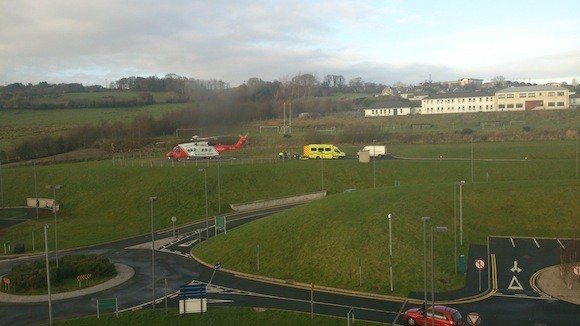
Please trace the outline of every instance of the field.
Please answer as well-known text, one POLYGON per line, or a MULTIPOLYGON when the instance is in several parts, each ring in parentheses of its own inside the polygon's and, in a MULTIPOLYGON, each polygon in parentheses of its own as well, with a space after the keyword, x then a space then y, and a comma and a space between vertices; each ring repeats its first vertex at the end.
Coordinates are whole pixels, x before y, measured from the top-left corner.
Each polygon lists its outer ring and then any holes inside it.
MULTIPOLYGON (((233 160, 220 164, 221 208, 217 207, 217 164, 204 165, 208 170, 209 216, 229 211, 228 204, 305 193, 321 190, 321 167, 328 199, 305 205, 251 224, 211 241, 196 254, 210 262, 221 261, 223 267, 255 273, 255 245, 261 245, 263 256, 259 274, 317 284, 373 292, 383 292, 389 285, 384 281, 386 250, 377 250, 387 244, 386 213, 396 215, 393 239, 397 249, 395 272, 400 276, 398 294, 416 289, 418 262, 400 257, 421 257, 416 244, 420 242, 420 216, 430 216, 436 224, 453 227, 453 182, 467 180, 464 190, 465 246, 459 250, 466 255, 469 243, 485 243, 487 235, 543 236, 574 237, 578 234, 577 215, 580 205, 577 196, 580 184, 575 176, 575 141, 550 142, 474 144, 475 158, 519 159, 515 161, 474 160, 472 182, 470 160, 379 160, 375 162, 377 188, 373 188, 373 164, 361 164, 354 160, 328 161, 281 161, 277 159, 233 160), (359 257, 364 261, 365 283, 360 287, 354 274, 359 257), (349 188, 359 189, 352 193, 342 193, 349 188)), ((201 163, 169 163, 158 157, 141 158, 110 160, 35 166, 39 197, 52 198, 50 190, 44 189, 44 184, 61 184, 65 187, 56 194, 63 207, 59 215, 59 249, 74 248, 147 233, 149 229, 149 196, 157 196, 155 226, 157 230, 171 227, 170 216, 176 216, 179 224, 200 220, 205 216, 203 173, 196 171, 201 163)), ((29 166, 2 169, 4 192, 4 206, 22 205, 27 197, 34 197, 34 167, 29 166)), ((395 146, 391 153, 402 156, 433 157, 442 152, 445 157, 468 157, 470 144, 402 146, 400 154, 395 146)), ((53 222, 49 215, 14 227, 0 234, 1 241, 20 242, 32 249, 31 236, 35 232, 36 249, 42 248, 40 236, 43 224, 53 222)), ((453 246, 451 235, 442 237, 437 250, 438 266, 444 288, 451 289, 462 286, 463 279, 453 274, 450 250, 453 246)))
MULTIPOLYGON (((104 325, 175 325, 192 324, 215 325, 279 325, 283 326, 306 325, 318 325, 325 326, 344 325, 346 321, 345 318, 338 318, 316 315, 311 318, 310 314, 289 312, 269 309, 254 309, 246 307, 210 307, 206 313, 200 314, 179 314, 175 308, 170 308, 167 313, 159 309, 155 312, 146 310, 136 311, 128 313, 121 313, 117 319, 113 313, 102 316, 98 319, 94 316, 63 321, 56 322, 55 325, 67 326, 65 325, 81 326, 104 325)), ((367 322, 360 320, 356 320, 356 325, 376 325, 376 323, 367 322)))
MULTIPOLYGON (((328 198, 246 225, 210 241, 195 253, 209 262, 219 261, 227 268, 279 278, 362 291, 385 293, 390 284, 386 280, 387 213, 393 213, 393 242, 396 248, 394 272, 398 279, 394 294, 402 295, 418 289, 417 258, 422 255, 416 243, 422 242, 420 216, 430 216, 434 224, 448 226, 451 232, 437 239, 436 257, 440 288, 449 290, 461 287, 465 279, 453 273, 454 208, 454 183, 465 179, 463 198, 465 225, 463 230, 465 243, 458 251, 466 255, 470 244, 485 244, 488 235, 551 237, 576 237, 578 233, 577 213, 580 209, 578 172, 577 111, 560 112, 533 112, 501 115, 503 126, 495 128, 478 127, 478 121, 500 119, 497 115, 410 116, 393 119, 372 119, 332 116, 319 119, 295 120, 291 137, 258 130, 261 125, 282 125, 280 120, 264 121, 239 127, 239 131, 250 131, 249 141, 243 149, 229 154, 230 159, 220 164, 197 162, 168 162, 163 156, 175 139, 160 139, 160 145, 141 153, 97 154, 102 160, 94 160, 71 153, 68 158, 56 157, 38 161, 34 166, 27 162, 1 167, 2 189, 2 206, 23 206, 29 197, 52 198, 53 194, 43 186, 53 184, 65 185, 56 194, 63 208, 58 214, 59 248, 63 250, 149 233, 149 196, 157 196, 154 221, 156 230, 170 229, 172 216, 176 216, 178 226, 205 218, 204 178, 198 167, 206 167, 208 175, 208 206, 210 216, 231 212, 228 204, 328 190, 328 198), (276 155, 281 150, 300 153, 303 144, 316 141, 337 143, 351 157, 375 137, 392 155, 416 160, 383 160, 362 164, 353 159, 334 161, 280 161, 276 155), (432 130, 411 130, 410 125, 426 121, 434 123, 432 130), (257 244, 262 248, 261 269, 257 270, 255 252, 257 244), (358 259, 363 265, 363 285, 358 284, 358 259), (333 127, 334 133, 316 132, 333 127), (218 170, 221 192, 217 192, 218 170), (344 189, 358 189, 345 194, 344 189)), ((42 226, 53 222, 51 213, 42 213, 39 217, 0 232, 0 242, 24 243, 27 249, 42 250, 42 226)), ((78 116, 66 116, 68 112, 55 110, 41 122, 35 113, 28 121, 13 122, 27 128, 39 124, 38 130, 65 130, 67 125, 97 120, 105 116, 102 109, 91 117, 88 110, 80 110, 78 116)), ((127 121, 130 117, 111 111, 113 118, 127 121)))

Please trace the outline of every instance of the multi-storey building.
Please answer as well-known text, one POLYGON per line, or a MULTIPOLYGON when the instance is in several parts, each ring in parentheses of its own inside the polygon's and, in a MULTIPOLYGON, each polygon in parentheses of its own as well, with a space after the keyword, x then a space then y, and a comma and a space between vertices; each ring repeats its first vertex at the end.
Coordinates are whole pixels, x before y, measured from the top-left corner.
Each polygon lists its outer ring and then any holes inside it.
POLYGON ((523 87, 511 87, 503 89, 495 93, 496 107, 498 111, 521 111, 555 109, 569 109, 569 91, 567 88, 554 86, 525 86, 523 87))
POLYGON ((478 92, 474 92, 470 93, 455 93, 437 94, 429 96, 421 101, 421 108, 416 112, 423 114, 436 114, 457 113, 480 112, 489 112, 494 111, 494 96, 492 93, 478 92))

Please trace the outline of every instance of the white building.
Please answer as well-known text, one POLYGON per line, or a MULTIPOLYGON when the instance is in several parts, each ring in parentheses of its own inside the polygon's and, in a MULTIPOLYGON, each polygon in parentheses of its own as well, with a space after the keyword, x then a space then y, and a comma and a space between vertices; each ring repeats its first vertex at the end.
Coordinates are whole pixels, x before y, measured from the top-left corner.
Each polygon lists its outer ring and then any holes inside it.
POLYGON ((391 101, 386 102, 380 102, 372 103, 368 109, 364 109, 364 113, 365 117, 392 116, 415 114, 417 109, 419 108, 419 104, 417 102, 391 101))
POLYGON ((471 93, 455 93, 437 94, 431 95, 421 101, 421 109, 416 113, 427 114, 465 113, 474 112, 489 112, 494 111, 494 96, 492 93, 478 92, 473 92, 471 93))
POLYGON ((571 94, 569 100, 569 105, 571 109, 575 109, 580 108, 580 94, 571 94))

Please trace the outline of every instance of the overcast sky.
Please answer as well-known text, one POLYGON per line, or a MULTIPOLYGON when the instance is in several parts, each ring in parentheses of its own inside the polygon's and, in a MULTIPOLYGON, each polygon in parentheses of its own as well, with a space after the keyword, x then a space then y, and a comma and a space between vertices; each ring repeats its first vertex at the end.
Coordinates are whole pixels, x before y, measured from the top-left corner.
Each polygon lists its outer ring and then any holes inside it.
POLYGON ((129 76, 164 76, 171 73, 191 78, 224 80, 234 88, 253 76, 268 81, 283 80, 301 73, 312 73, 321 80, 327 74, 343 75, 347 80, 360 76, 365 82, 414 84, 425 80, 446 81, 467 77, 488 80, 500 74, 508 80, 539 82, 580 80, 580 21, 578 17, 580 6, 578 0, 540 1, 529 0, 487 1, 416 1, 392 0, 372 1, 310 0, 298 1, 144 0, 0 0, 0 84, 50 82, 77 82, 87 85, 104 84, 129 76))

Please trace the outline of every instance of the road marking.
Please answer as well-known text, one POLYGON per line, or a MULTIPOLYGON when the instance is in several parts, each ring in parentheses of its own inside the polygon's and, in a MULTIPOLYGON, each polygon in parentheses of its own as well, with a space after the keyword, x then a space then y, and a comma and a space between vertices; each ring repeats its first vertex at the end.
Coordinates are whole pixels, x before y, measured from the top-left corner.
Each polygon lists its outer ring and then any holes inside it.
POLYGON ((513 238, 510 237, 510 240, 513 248, 514 247, 515 249, 515 244, 513 238))
POLYGON ((520 299, 529 299, 538 300, 553 301, 557 301, 557 299, 551 297, 541 296, 532 296, 521 294, 505 294, 498 292, 493 295, 493 296, 500 297, 504 297, 520 299))
POLYGON ((513 266, 510 270, 514 273, 519 273, 523 270, 522 269, 518 267, 518 265, 517 261, 512 262, 515 264, 513 266))
POLYGON ((508 287, 509 290, 524 290, 521 284, 518 279, 514 275, 512 278, 512 279, 509 286, 508 287))
POLYGON ((558 242, 562 248, 563 249, 565 249, 565 247, 559 239, 557 239, 558 242))
POLYGON ((180 247, 187 247, 191 246, 191 245, 196 243, 198 240, 199 239, 195 239, 178 245, 180 247))
POLYGON ((535 238, 533 239, 538 249, 540 248, 540 246, 537 240, 535 238))

